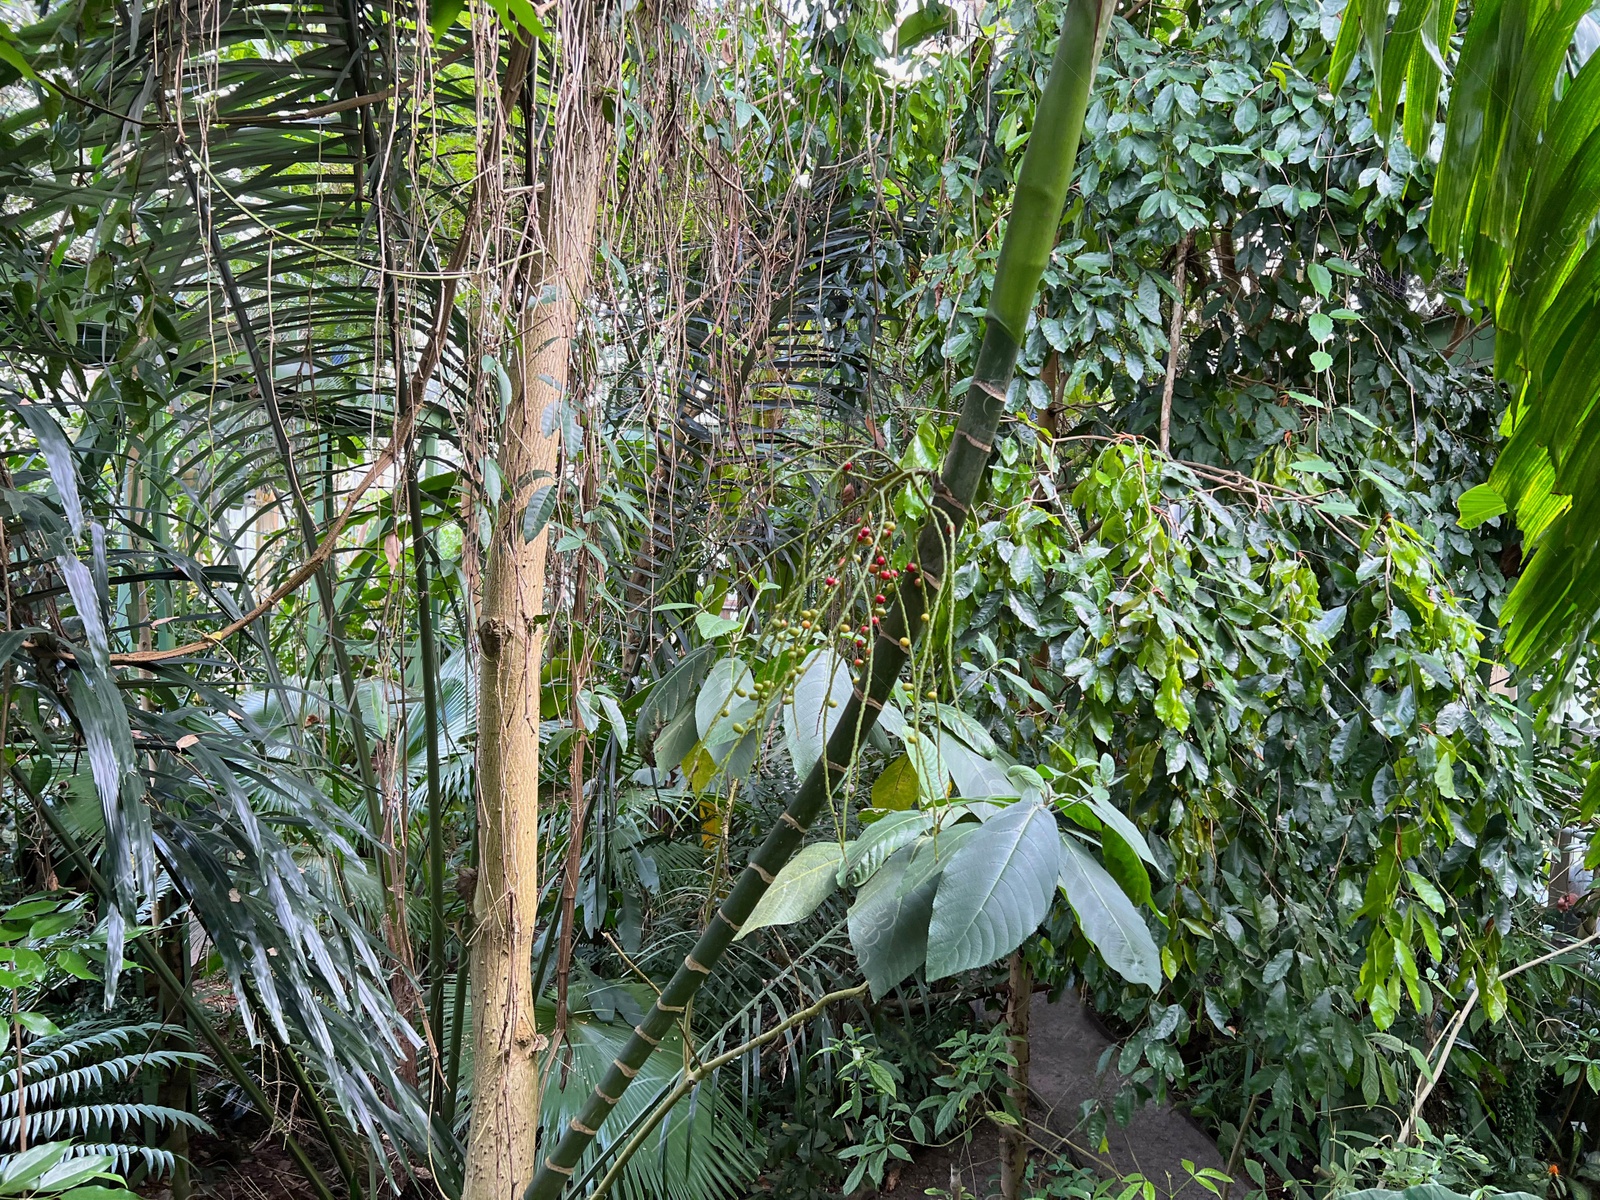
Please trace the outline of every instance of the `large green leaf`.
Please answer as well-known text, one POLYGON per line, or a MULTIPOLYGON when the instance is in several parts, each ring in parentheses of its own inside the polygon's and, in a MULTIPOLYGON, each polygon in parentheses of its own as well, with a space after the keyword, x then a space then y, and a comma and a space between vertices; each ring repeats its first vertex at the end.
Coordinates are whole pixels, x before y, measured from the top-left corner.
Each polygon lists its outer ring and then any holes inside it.
POLYGON ((1035 930, 1048 912, 1060 865, 1060 837, 1053 814, 1041 804, 1015 803, 990 819, 963 842, 944 871, 934 901, 929 933, 928 978, 936 979, 992 963, 1010 953, 1035 930))
POLYGON ((881 997, 925 963, 934 899, 942 874, 962 846, 981 826, 966 823, 937 830, 900 849, 862 886, 850 910, 848 924, 852 945, 875 997, 881 997))
POLYGON ((1073 837, 1060 837, 1061 861, 1059 884, 1077 916, 1082 931, 1108 965, 1131 982, 1158 989, 1161 983, 1160 954, 1143 919, 1113 878, 1073 837))
POLYGON ((839 870, 847 851, 838 842, 817 842, 804 847, 786 864, 757 904, 735 939, 742 939, 761 927, 793 924, 811 915, 837 887, 839 870))
POLYGON ((845 704, 852 694, 853 680, 849 665, 844 659, 828 650, 819 649, 812 652, 803 663, 800 676, 792 689, 793 700, 784 704, 782 712, 785 739, 796 774, 802 778, 821 757, 827 740, 837 725, 845 704))
POLYGON ((904 888, 909 864, 918 853, 933 858, 933 842, 902 847, 863 885, 848 915, 848 928, 852 945, 875 998, 881 998, 924 963, 926 955, 928 927, 938 883, 938 873, 925 873, 916 887, 904 888))
POLYGON ((697 696, 695 707, 696 727, 701 739, 709 747, 737 741, 744 731, 732 727, 744 723, 756 710, 757 702, 753 695, 753 678, 748 667, 734 656, 719 661, 711 668, 697 696))
POLYGON ((902 810, 892 812, 869 825, 860 837, 852 843, 839 869, 840 877, 853 877, 858 884, 866 880, 893 854, 916 839, 933 825, 934 813, 924 810, 902 810))
POLYGON ((1470 529, 1507 511, 1505 499, 1490 485, 1480 484, 1463 493, 1458 500, 1458 522, 1463 529, 1470 529))

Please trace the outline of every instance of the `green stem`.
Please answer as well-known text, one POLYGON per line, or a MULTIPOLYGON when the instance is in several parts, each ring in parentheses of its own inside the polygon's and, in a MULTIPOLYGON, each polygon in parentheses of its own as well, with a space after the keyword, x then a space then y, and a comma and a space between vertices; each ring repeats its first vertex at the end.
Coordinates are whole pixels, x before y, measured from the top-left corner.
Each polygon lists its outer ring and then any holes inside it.
MULTIPOLYGON (((195 1026, 227 1071, 266 1118, 277 1124, 275 1109, 258 1084, 211 1023, 209 1015, 192 992, 181 983, 146 935, 138 934, 131 939, 132 948, 165 988, 176 997, 195 1026)), ((108 902, 112 902, 110 888, 91 860, 55 812, 31 786, 14 765, 9 773, 16 786, 29 798, 56 838, 88 880, 94 891, 108 902)), ((334 1196, 323 1177, 293 1134, 283 1128, 284 1146, 320 1200, 334 1200, 334 1196)))
POLYGON ((919 572, 904 574, 894 602, 879 629, 865 680, 856 686, 820 759, 747 865, 699 939, 550 1154, 541 1163, 522 1200, 556 1200, 601 1126, 641 1067, 691 1001, 779 871, 789 861, 836 788, 846 780, 860 744, 875 723, 908 658, 909 650, 943 581, 950 556, 988 466, 1020 344, 1043 271, 1053 248, 1080 140, 1084 114, 1113 0, 1069 0, 1050 76, 1041 94, 998 264, 982 346, 941 476, 935 483, 931 516, 916 541, 919 572))
POLYGON ((428 894, 430 906, 429 951, 428 967, 430 977, 429 1020, 435 1057, 431 1078, 436 1101, 442 1100, 439 1042, 443 1038, 444 976, 447 968, 444 911, 444 841, 438 731, 440 720, 437 689, 437 656, 417 456, 411 454, 406 487, 412 535, 426 750, 428 853, 428 894))
POLYGON ((456 1100, 460 1080, 461 1050, 466 1009, 466 999, 469 986, 469 960, 465 942, 462 943, 457 969, 455 993, 453 997, 449 1044, 444 1068, 445 1084, 441 1102, 441 1117, 447 1128, 453 1126, 456 1100))

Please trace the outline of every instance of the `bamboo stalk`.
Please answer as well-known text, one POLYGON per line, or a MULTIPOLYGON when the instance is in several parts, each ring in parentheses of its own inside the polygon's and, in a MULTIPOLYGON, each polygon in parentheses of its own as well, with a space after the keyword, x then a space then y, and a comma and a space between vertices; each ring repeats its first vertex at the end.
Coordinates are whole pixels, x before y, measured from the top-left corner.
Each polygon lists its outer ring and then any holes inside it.
POLYGON ((815 1017, 833 1004, 865 994, 869 985, 864 984, 828 993, 808 1007, 791 1014, 780 1023, 685 1073, 633 1132, 592 1193, 589 1200, 601 1200, 608 1195, 628 1162, 642 1146, 647 1138, 683 1096, 713 1072, 781 1036, 789 1030, 815 1017))
POLYGON ((1049 78, 1040 97, 1033 131, 1019 173, 1012 213, 1003 242, 982 345, 942 474, 934 483, 933 516, 920 530, 916 543, 919 572, 904 575, 887 616, 883 617, 864 681, 858 682, 820 759, 749 862, 697 942, 529 1184, 522 1200, 556 1200, 601 1126, 633 1078, 711 972, 778 872, 792 857, 835 788, 846 779, 860 744, 874 725, 909 656, 909 649, 945 577, 948 559, 986 472, 1020 344, 1044 269, 1053 250, 1081 136, 1083 120, 1103 38, 1115 0, 1069 0, 1049 78))

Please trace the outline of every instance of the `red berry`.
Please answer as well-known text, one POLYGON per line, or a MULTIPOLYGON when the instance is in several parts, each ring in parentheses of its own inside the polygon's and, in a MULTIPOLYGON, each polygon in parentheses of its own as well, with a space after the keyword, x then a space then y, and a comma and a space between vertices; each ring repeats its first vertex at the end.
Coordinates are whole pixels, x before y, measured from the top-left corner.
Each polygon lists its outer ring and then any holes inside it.
POLYGON ((847 462, 843 464, 843 470, 847 472, 853 470, 853 462, 847 462))
POLYGON ((874 602, 877 604, 882 604, 886 603, 886 596, 882 594, 879 594, 874 597, 874 602))
POLYGON ((874 561, 876 566, 883 567, 886 563, 886 558, 882 555, 877 555, 874 561))
POLYGON ((873 626, 877 626, 879 623, 879 619, 876 615, 870 619, 873 626))
POLYGON ((860 657, 856 657, 853 661, 854 661, 854 665, 859 666, 857 667, 864 665, 864 659, 860 657))
POLYGON ((825 579, 826 586, 832 587, 837 586, 838 582, 837 577, 829 576, 825 579))

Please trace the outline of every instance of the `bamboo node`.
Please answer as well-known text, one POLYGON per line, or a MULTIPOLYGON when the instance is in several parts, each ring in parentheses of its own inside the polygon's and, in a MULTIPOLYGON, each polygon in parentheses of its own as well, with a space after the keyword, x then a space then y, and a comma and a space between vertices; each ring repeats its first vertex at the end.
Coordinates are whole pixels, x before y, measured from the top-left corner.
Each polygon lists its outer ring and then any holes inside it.
POLYGON ((959 498, 955 494, 942 478, 935 480, 934 489, 934 503, 943 504, 953 508, 964 515, 969 511, 969 506, 959 498))
POLYGON ((574 1117, 569 1123, 570 1128, 574 1131, 589 1137, 596 1137, 597 1131, 584 1125, 574 1117))
POLYGON ((671 1014, 683 1014, 687 1008, 683 1005, 670 1006, 663 1003, 659 996, 655 1003, 655 1008, 664 1013, 671 1014))
POLYGON ((613 1059, 613 1064, 624 1077, 631 1080, 636 1076, 638 1069, 630 1066, 618 1057, 613 1059))
POLYGON ((556 1173, 569 1178, 573 1175, 575 1167, 564 1167, 554 1162, 551 1158, 547 1157, 544 1162, 545 1168, 556 1173))
POLYGON ((659 1047, 660 1043, 660 1039, 653 1037, 645 1031, 642 1024, 634 1028, 634 1034, 653 1047, 659 1047))
POLYGON ((716 913, 717 918, 721 920, 736 933, 740 931, 742 927, 741 923, 736 922, 726 915, 725 908, 719 907, 716 913))
POLYGON ((789 812, 786 809, 780 816, 780 820, 803 834, 807 831, 807 827, 803 825, 789 812))
POLYGON ((986 455, 992 454, 993 446, 978 439, 967 430, 958 428, 957 433, 961 436, 973 447, 986 455))
POLYGON ((858 702, 877 711, 881 712, 883 705, 882 701, 863 691, 858 687, 853 687, 853 693, 858 702))
POLYGON ((748 864, 748 868, 754 871, 763 881, 766 885, 771 885, 774 880, 774 876, 752 859, 748 864))
POLYGON ((710 968, 700 963, 690 954, 685 957, 684 964, 690 971, 704 975, 709 976, 711 972, 710 968))

